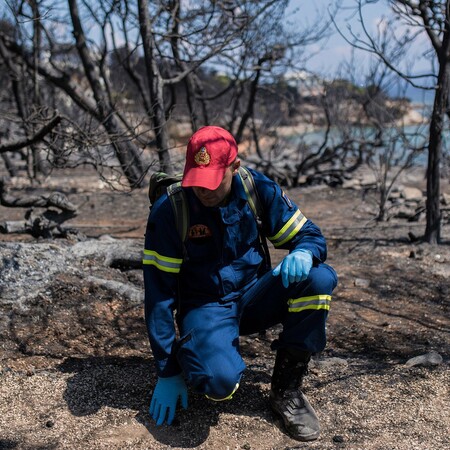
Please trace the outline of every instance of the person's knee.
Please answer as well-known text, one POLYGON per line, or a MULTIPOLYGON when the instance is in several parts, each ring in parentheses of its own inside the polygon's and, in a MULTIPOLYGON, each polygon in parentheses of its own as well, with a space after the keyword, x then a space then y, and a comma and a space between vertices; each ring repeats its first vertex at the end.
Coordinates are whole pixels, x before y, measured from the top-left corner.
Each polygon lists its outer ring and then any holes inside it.
POLYGON ((231 399, 233 395, 239 387, 240 374, 231 374, 222 372, 217 374, 216 374, 211 378, 209 380, 205 387, 205 394, 208 399, 216 401, 220 401, 227 400, 231 399))
POLYGON ((243 369, 225 364, 214 364, 213 361, 209 361, 208 369, 207 374, 189 374, 188 381, 192 386, 196 392, 206 395, 209 399, 218 401, 223 400, 230 399, 233 394, 237 390, 243 369))
POLYGON ((231 346, 227 346, 223 341, 215 340, 207 342, 206 335, 199 339, 199 330, 193 330, 185 337, 181 339, 182 344, 177 348, 177 359, 181 367, 187 382, 191 386, 195 392, 205 395, 214 400, 224 400, 231 397, 237 388, 242 374, 245 369, 245 364, 238 350, 238 338, 234 339, 231 346))
POLYGON ((322 264, 317 267, 313 268, 310 272, 308 279, 309 283, 309 290, 316 293, 321 294, 331 294, 337 284, 337 276, 335 271, 329 266, 325 264, 322 264))

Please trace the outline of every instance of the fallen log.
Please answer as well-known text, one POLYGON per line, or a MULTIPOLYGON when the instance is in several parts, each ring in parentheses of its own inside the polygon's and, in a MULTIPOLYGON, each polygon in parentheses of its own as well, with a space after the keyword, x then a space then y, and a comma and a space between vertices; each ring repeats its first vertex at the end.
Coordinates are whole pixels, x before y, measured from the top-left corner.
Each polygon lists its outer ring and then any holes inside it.
POLYGON ((28 195, 15 196, 9 193, 5 180, 0 178, 0 205, 7 207, 16 207, 29 208, 25 215, 25 219, 20 221, 6 221, 0 224, 0 232, 8 234, 11 233, 27 233, 37 237, 43 237, 50 238, 56 235, 65 236, 69 233, 72 234, 77 234, 76 230, 63 228, 62 223, 77 216, 77 206, 70 202, 68 198, 62 193, 58 192, 54 192, 47 195, 28 195), (36 214, 33 208, 48 208, 41 214, 36 214))
POLYGON ((34 237, 39 237, 50 238, 58 236, 59 237, 66 237, 70 234, 79 234, 79 231, 73 228, 66 228, 62 226, 62 223, 76 216, 75 213, 66 211, 60 212, 49 210, 45 211, 43 214, 35 215, 31 209, 25 214, 25 220, 15 221, 7 221, 0 223, 0 232, 7 234, 11 234, 15 233, 20 234, 30 234, 34 237))
POLYGON ((70 202, 66 196, 59 192, 53 192, 47 196, 41 195, 36 195, 14 196, 9 193, 4 179, 0 179, 0 205, 7 207, 41 207, 46 208, 55 207, 64 211, 75 213, 77 210, 77 206, 70 202))

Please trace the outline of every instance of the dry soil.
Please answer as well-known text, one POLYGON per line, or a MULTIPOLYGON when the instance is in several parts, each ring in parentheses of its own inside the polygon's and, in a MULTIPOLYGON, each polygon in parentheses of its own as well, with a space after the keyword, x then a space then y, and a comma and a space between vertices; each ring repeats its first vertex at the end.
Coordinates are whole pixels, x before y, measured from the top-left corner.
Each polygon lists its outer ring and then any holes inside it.
MULTIPOLYGON (((268 347, 279 329, 242 339, 242 351, 248 367, 240 388, 230 402, 214 403, 190 392, 188 410, 180 410, 173 426, 155 427, 147 412, 156 374, 144 327, 142 301, 116 286, 131 286, 132 292, 142 293, 142 275, 140 269, 107 264, 104 255, 89 254, 88 247, 100 241, 105 246, 118 244, 141 249, 148 207, 145 188, 129 194, 108 191, 89 173, 74 178, 54 177, 51 186, 44 183, 39 189, 58 188, 80 207, 80 214, 68 224, 81 231, 87 239, 80 244, 80 236, 69 239, 37 240, 27 236, 0 235, 0 272, 3 296, 1 303, 0 410, 0 449, 229 449, 282 450, 286 449, 439 450, 450 449, 450 376, 449 369, 450 347, 450 225, 444 224, 441 247, 410 241, 411 233, 418 237, 424 230, 424 221, 393 220, 379 225, 374 220, 374 192, 318 186, 288 191, 306 215, 320 225, 329 243, 329 261, 340 275, 328 322, 329 341, 325 352, 315 356, 304 388, 323 425, 320 439, 309 444, 291 440, 268 408, 268 393, 274 356, 268 347), (444 359, 440 364, 408 367, 408 359, 435 351, 444 359), (85 253, 70 251, 76 244, 82 245, 85 253), (11 298, 11 286, 15 282, 17 297, 11 298)), ((23 218, 24 210, 0 207, 1 220, 23 218)), ((12 193, 25 193, 26 180, 16 180, 12 193)), ((402 182, 423 187, 423 178, 409 178, 402 182)), ((273 251, 274 264, 283 255, 273 251)), ((443 190, 449 191, 448 181, 443 190)))

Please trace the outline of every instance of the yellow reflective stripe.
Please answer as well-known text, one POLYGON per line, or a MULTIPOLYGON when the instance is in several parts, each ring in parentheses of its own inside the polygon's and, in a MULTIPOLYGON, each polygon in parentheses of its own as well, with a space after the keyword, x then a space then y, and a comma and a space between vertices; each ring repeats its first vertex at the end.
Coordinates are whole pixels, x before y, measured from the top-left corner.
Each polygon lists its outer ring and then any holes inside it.
POLYGON ((232 398, 232 397, 239 387, 239 383, 237 383, 234 389, 230 395, 224 398, 219 399, 211 397, 205 394, 205 397, 209 399, 210 400, 218 402, 221 401, 231 400, 232 398))
POLYGON ((148 265, 153 265, 160 270, 167 272, 174 273, 179 273, 183 260, 178 258, 174 258, 168 257, 161 255, 155 251, 148 250, 144 249, 143 264, 148 265))
POLYGON ((331 295, 317 295, 315 296, 303 297, 295 299, 289 299, 288 302, 289 307, 288 310, 290 312, 300 312, 306 310, 330 310, 331 295))
POLYGON ((294 237, 302 227, 307 220, 307 218, 302 214, 300 210, 297 210, 294 214, 286 223, 277 234, 269 238, 269 239, 275 247, 279 247, 294 237))

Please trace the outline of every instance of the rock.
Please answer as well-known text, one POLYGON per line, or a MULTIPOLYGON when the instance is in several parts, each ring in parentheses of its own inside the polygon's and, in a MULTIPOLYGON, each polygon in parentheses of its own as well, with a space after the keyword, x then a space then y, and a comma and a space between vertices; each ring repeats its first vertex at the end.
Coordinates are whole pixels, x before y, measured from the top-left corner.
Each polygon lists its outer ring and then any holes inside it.
POLYGON ((108 234, 104 234, 100 236, 99 236, 98 240, 103 241, 107 241, 112 242, 116 240, 110 235, 108 234))
MULTIPOLYGON (((125 283, 118 273, 115 280, 105 280, 102 274, 105 269, 126 267, 128 269, 140 268, 142 263, 142 243, 138 240, 120 240, 110 241, 89 240, 70 245, 65 241, 58 242, 58 245, 51 243, 0 243, 0 305, 15 305, 19 307, 28 307, 31 300, 35 298, 42 292, 46 292, 58 276, 74 276, 78 278, 86 278, 87 283, 92 283, 104 289, 115 291, 135 303, 142 301, 143 296, 140 287, 125 283), (86 263, 91 267, 89 274, 90 278, 83 275, 86 269, 86 263)), ((0 324, 2 318, 0 310, 0 324)))
POLYGON ((363 187, 367 187, 376 186, 377 182, 377 179, 375 175, 373 174, 365 174, 362 179, 361 178, 360 185, 363 187))
POLYGON ((400 191, 404 189, 404 186, 401 184, 397 184, 393 186, 391 190, 391 193, 400 194, 400 191))
POLYGON ((103 240, 91 240, 75 244, 70 251, 78 258, 85 258, 92 257, 99 261, 103 265, 109 267, 116 261, 120 260, 124 261, 129 260, 133 260, 140 266, 142 259, 142 244, 139 242, 124 240, 119 240, 108 237, 105 234, 103 240))
POLYGON ((348 189, 359 189, 361 188, 361 184, 359 180, 355 178, 352 179, 344 181, 342 185, 343 188, 348 189))
POLYGON ((395 200, 399 199, 401 194, 399 193, 401 192, 391 192, 391 194, 389 196, 389 200, 395 200))
POLYGON ((441 201, 444 205, 449 206, 450 204, 450 194, 444 193, 442 193, 441 196, 441 201))
POLYGON ((344 359, 336 357, 329 357, 331 358, 321 359, 313 359, 313 365, 319 368, 327 368, 339 366, 344 367, 348 366, 348 362, 344 359))
POLYGON ((394 216, 395 217, 401 219, 406 219, 408 220, 415 215, 415 209, 408 207, 405 205, 400 205, 394 216))
POLYGON ((405 364, 406 367, 411 367, 420 365, 425 366, 439 365, 443 363, 443 359, 441 355, 435 351, 431 351, 431 352, 411 358, 405 364))
POLYGON ((89 276, 84 279, 88 282, 100 287, 117 293, 128 299, 132 303, 138 304, 142 303, 144 296, 144 292, 140 289, 129 284, 128 284, 113 280, 109 280, 98 278, 93 276, 89 276))
POLYGON ((366 288, 370 286, 370 280, 360 278, 356 278, 354 281, 354 285, 357 287, 364 287, 366 288))
POLYGON ((422 200, 423 196, 422 192, 420 189, 413 187, 406 187, 401 191, 401 195, 405 200, 412 201, 418 201, 422 200))

